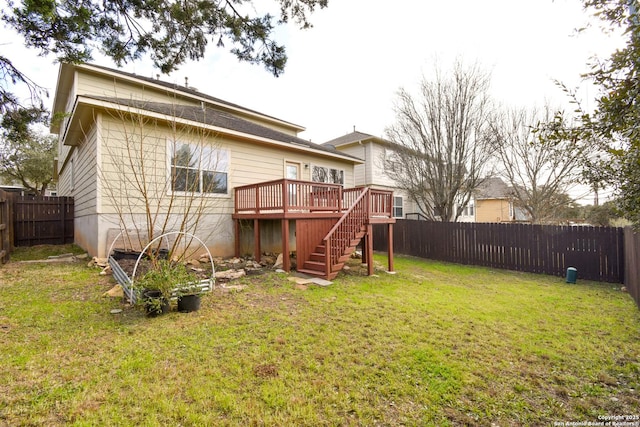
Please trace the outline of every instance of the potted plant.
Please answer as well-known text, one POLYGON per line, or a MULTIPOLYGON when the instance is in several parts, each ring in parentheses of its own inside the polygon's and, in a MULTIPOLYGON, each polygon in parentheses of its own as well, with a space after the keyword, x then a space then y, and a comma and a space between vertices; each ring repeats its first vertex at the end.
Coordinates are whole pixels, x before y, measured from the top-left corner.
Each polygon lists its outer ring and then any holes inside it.
POLYGON ((140 280, 136 282, 136 289, 138 289, 141 295, 140 300, 146 311, 149 316, 156 316, 168 312, 170 308, 170 299, 175 291, 184 287, 189 288, 189 284, 197 280, 195 275, 187 271, 184 265, 167 260, 161 259, 156 261, 151 269, 142 276, 140 280))
POLYGON ((199 310, 201 301, 201 295, 202 291, 200 287, 196 286, 194 284, 181 287, 177 290, 178 311, 183 312, 191 312, 199 310))

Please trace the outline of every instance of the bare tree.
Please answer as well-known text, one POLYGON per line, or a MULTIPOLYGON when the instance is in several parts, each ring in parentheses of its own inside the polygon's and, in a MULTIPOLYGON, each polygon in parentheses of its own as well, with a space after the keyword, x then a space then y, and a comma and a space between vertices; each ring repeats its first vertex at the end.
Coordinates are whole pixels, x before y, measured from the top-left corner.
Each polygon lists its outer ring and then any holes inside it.
POLYGON ((590 152, 583 146, 578 146, 576 140, 566 139, 547 138, 548 134, 554 130, 539 124, 544 123, 551 123, 557 114, 548 105, 541 110, 535 109, 512 109, 496 117, 492 125, 494 153, 499 160, 500 168, 499 174, 505 177, 512 188, 514 200, 528 215, 532 223, 542 223, 552 221, 558 216, 558 212, 566 207, 568 201, 566 196, 574 186, 578 184, 581 177, 580 166, 583 157, 590 152))
POLYGON ((455 221, 462 211, 457 206, 464 206, 469 202, 473 190, 482 182, 488 171, 490 155, 490 147, 487 132, 493 107, 488 94, 490 75, 480 69, 478 65, 466 67, 458 60, 449 73, 445 73, 436 66, 434 79, 430 81, 423 76, 418 96, 414 97, 406 89, 400 89, 395 107, 396 122, 386 130, 387 138, 397 145, 394 155, 385 159, 386 174, 394 180, 399 188, 403 189, 430 220, 455 221))
MULTIPOLYGON (((218 195, 227 193, 227 152, 219 146, 216 135, 205 129, 182 125, 177 118, 178 112, 174 111, 173 119, 160 120, 146 116, 130 106, 127 110, 114 112, 110 116, 109 130, 103 134, 105 155, 99 171, 106 202, 114 213, 127 247, 139 248, 163 233, 171 231, 185 232, 196 235, 204 241, 219 229, 221 204, 218 195)), ((180 234, 171 244, 170 251, 176 255, 188 257, 186 253, 177 253, 176 249, 184 250, 190 247, 191 241, 183 241, 180 234)))

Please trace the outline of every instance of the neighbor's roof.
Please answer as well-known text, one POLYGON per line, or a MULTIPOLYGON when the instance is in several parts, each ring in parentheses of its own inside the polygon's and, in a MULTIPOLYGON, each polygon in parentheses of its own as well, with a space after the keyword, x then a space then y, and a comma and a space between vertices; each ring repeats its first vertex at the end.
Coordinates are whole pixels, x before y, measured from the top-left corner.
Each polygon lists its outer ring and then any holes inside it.
POLYGON ((361 160, 337 150, 330 146, 315 144, 307 140, 290 135, 236 116, 225 111, 207 107, 164 103, 143 101, 121 98, 90 96, 84 96, 87 98, 151 112, 192 121, 245 134, 315 150, 360 162, 361 160))
POLYGON ((353 132, 347 134, 337 138, 333 139, 322 144, 322 145, 334 147, 336 148, 360 142, 371 141, 384 145, 394 147, 399 145, 383 138, 372 135, 354 130, 353 132))
POLYGON ((513 194, 513 190, 499 177, 493 177, 491 178, 487 178, 478 188, 475 192, 475 199, 502 199, 511 198, 513 194))
POLYGON ((342 136, 323 143, 323 145, 327 145, 331 146, 336 147, 353 143, 366 140, 375 139, 375 136, 357 131, 355 131, 342 136))

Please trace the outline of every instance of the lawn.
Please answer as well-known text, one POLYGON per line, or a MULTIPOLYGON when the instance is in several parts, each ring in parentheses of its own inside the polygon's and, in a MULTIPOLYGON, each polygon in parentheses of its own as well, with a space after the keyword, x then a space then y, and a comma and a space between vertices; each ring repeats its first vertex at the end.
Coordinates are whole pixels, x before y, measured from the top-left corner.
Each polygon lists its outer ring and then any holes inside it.
POLYGON ((640 313, 633 300, 616 285, 580 281, 573 286, 556 277, 517 273, 398 257, 395 276, 382 272, 367 278, 357 263, 326 287, 297 285, 276 272, 241 279, 244 290, 217 290, 203 298, 201 311, 187 314, 175 312, 155 318, 146 318, 139 308, 125 306, 121 300, 102 296, 114 283, 83 263, 66 264, 10 263, 0 268, 0 425, 184 425, 421 425, 549 425, 572 422, 597 422, 611 416, 640 416, 640 313), (113 315, 111 309, 124 309, 113 315))

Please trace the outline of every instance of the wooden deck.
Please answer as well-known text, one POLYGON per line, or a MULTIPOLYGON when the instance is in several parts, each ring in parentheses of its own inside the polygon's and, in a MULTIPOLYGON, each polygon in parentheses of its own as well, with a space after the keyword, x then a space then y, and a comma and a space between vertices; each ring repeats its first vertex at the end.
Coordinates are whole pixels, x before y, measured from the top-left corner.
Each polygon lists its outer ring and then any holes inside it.
MULTIPOLYGON (((294 180, 283 179, 250 185, 235 188, 235 203, 233 219, 286 219, 340 218, 354 203, 365 187, 359 187, 344 189, 340 185, 294 180)), ((382 223, 395 222, 392 216, 392 209, 393 193, 389 191, 371 189, 368 199, 368 217, 372 223, 382 223)))
MULTIPOLYGON (((283 179, 250 185, 235 188, 235 203, 233 217, 236 224, 236 255, 239 255, 240 228, 239 220, 253 220, 254 256, 256 260, 260 260, 260 220, 282 220, 282 254, 289 254, 289 220, 296 220, 296 246, 298 254, 298 270, 326 278, 333 278, 342 267, 346 258, 353 252, 362 239, 366 242, 362 260, 369 265, 369 274, 372 274, 372 224, 389 224, 389 235, 392 236, 392 226, 395 221, 392 215, 393 192, 362 187, 344 189, 339 185, 295 180, 283 179)), ((393 270, 393 258, 392 245, 389 243, 389 270, 393 270)), ((284 270, 288 271, 290 267, 289 256, 284 256, 284 270)))

